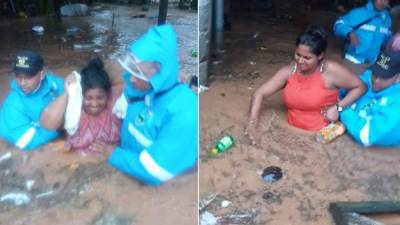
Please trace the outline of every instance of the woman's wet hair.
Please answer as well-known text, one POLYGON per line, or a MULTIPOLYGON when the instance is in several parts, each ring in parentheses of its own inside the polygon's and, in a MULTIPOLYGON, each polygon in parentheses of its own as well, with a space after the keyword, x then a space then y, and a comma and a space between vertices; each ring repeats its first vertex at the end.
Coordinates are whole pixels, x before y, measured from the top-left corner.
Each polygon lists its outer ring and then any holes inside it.
POLYGON ((303 45, 305 45, 309 47, 312 53, 318 56, 325 52, 327 48, 328 43, 327 38, 327 34, 324 28, 315 25, 311 25, 297 37, 296 42, 296 46, 303 45))
POLYGON ((89 62, 87 66, 82 69, 81 74, 81 82, 83 93, 86 93, 87 90, 95 88, 99 88, 103 89, 106 93, 109 93, 111 88, 111 82, 107 73, 104 69, 104 65, 100 58, 94 58, 89 62))

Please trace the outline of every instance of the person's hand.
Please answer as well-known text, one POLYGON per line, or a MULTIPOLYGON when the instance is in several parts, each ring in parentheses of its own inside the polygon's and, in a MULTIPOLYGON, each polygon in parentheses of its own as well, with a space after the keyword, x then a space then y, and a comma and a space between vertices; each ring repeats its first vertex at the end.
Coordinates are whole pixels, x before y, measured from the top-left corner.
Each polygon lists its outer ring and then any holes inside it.
POLYGON ((104 142, 105 141, 103 141, 98 140, 94 142, 86 149, 89 151, 94 153, 98 153, 106 160, 107 160, 109 156, 112 152, 114 150, 115 146, 112 145, 104 142))
POLYGON ((358 46, 359 44, 359 40, 355 32, 350 32, 348 36, 351 44, 355 46, 358 46))
POLYGON ((67 91, 68 94, 68 87, 72 84, 76 83, 77 81, 75 77, 74 73, 71 73, 65 77, 64 86, 64 90, 67 91))
POLYGON ((255 121, 251 120, 250 120, 247 125, 246 129, 245 130, 245 134, 250 140, 252 145, 256 145, 257 143, 258 138, 258 134, 255 121))
POLYGON ((101 142, 96 140, 96 141, 90 144, 87 148, 88 151, 91 152, 98 153, 102 153, 102 150, 104 146, 104 142, 101 142))
POLYGON ((103 153, 107 149, 109 148, 109 144, 105 143, 105 142, 100 140, 96 140, 96 141, 89 145, 89 147, 87 148, 90 152, 103 153))
POLYGON ((338 120, 339 118, 339 113, 337 109, 337 106, 335 105, 331 105, 333 106, 330 106, 323 110, 324 117, 328 120, 332 122, 334 122, 338 120))
POLYGON ((110 144, 106 144, 104 145, 103 156, 104 158, 107 162, 107 160, 113 151, 114 151, 115 147, 115 146, 110 144))

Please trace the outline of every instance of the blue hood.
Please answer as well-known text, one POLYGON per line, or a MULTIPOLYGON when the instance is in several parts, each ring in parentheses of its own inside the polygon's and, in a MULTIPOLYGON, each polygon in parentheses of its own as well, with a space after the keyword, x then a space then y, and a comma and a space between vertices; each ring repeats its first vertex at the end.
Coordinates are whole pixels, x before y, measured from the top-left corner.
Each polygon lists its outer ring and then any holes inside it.
POLYGON ((124 93, 128 98, 145 96, 149 94, 153 95, 157 93, 168 89, 175 85, 178 81, 178 73, 179 69, 177 51, 177 40, 175 31, 171 25, 163 25, 161 26, 155 26, 150 29, 138 39, 131 43, 128 49, 131 52, 142 61, 152 61, 160 63, 160 71, 152 77, 150 81, 152 88, 150 91, 143 92, 134 88, 130 81, 130 73, 125 72, 123 76, 126 86, 124 93))
POLYGON ((369 0, 367 4, 366 3, 366 8, 369 12, 370 11, 378 12, 375 8, 373 4, 372 0, 369 0))

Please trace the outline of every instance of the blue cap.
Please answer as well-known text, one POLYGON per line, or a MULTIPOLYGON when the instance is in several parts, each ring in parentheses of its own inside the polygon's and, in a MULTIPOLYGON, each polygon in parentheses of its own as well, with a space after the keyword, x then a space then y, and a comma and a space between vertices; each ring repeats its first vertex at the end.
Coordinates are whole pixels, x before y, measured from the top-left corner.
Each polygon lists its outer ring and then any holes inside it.
POLYGON ((32 76, 35 76, 39 71, 43 69, 44 63, 43 57, 37 53, 30 51, 21 51, 16 54, 16 55, 15 59, 13 63, 13 70, 15 74, 24 74, 32 76))

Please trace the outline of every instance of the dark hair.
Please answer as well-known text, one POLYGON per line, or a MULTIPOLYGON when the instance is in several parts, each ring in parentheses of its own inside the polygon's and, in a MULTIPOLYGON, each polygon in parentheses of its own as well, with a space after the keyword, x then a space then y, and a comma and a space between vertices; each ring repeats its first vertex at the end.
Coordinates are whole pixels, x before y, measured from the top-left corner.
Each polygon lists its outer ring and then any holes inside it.
POLYGON ((94 58, 89 62, 87 66, 82 69, 81 74, 81 82, 83 93, 86 93, 87 90, 95 88, 101 88, 108 93, 110 93, 109 92, 111 88, 111 82, 107 73, 104 69, 103 66, 104 68, 103 62, 98 58, 94 58))
POLYGON ((328 43, 327 38, 327 34, 324 28, 314 25, 312 25, 307 27, 305 31, 304 31, 297 37, 296 42, 296 46, 299 46, 300 44, 305 45, 309 47, 312 53, 318 56, 325 52, 327 48, 328 43))

